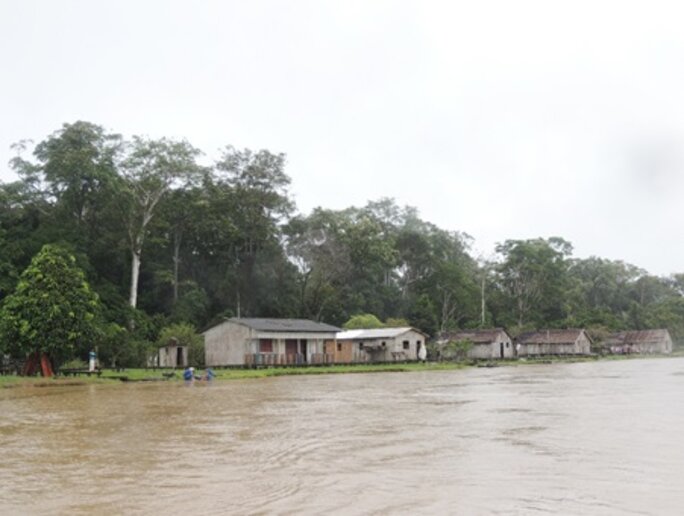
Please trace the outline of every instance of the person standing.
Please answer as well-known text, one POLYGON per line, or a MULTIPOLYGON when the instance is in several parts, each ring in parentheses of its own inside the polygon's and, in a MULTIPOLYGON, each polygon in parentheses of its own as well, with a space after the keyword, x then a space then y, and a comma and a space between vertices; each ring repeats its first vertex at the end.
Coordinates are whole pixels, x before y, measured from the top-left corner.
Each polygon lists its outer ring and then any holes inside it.
POLYGON ((426 347, 425 346, 423 342, 420 342, 419 347, 418 353, 418 357, 421 362, 425 363, 427 355, 426 347))
POLYGON ((89 353, 89 372, 94 372, 96 369, 96 357, 97 359, 96 353, 93 349, 89 353))

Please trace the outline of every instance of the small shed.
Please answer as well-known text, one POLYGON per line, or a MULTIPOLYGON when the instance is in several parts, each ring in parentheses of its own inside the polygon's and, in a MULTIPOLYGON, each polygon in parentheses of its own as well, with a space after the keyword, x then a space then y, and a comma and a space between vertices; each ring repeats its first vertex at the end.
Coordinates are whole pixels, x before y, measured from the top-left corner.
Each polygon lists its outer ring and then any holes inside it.
POLYGON ((651 330, 645 330, 625 331, 612 334, 606 340, 603 345, 609 349, 611 353, 622 354, 628 354, 632 353, 643 354, 668 354, 672 352, 672 339, 667 329, 655 329, 651 330))
POLYGON ((166 345, 159 348, 158 353, 158 366, 163 367, 184 368, 188 366, 188 346, 180 345, 176 339, 172 337, 166 345))
POLYGON ((590 355, 592 342, 585 329, 546 329, 522 334, 516 339, 516 348, 518 356, 523 357, 551 355, 590 355))
POLYGON ((382 362, 405 361, 419 361, 419 349, 425 345, 428 335, 417 329, 410 327, 397 327, 395 328, 357 329, 338 332, 336 338, 335 359, 337 363, 344 362, 382 362))
POLYGON ((467 357, 473 359, 499 359, 514 358, 515 354, 511 336, 502 328, 495 328, 491 329, 475 329, 444 333, 440 337, 436 342, 441 353, 446 358, 450 358, 447 346, 449 342, 469 342, 471 345, 467 352, 467 357))

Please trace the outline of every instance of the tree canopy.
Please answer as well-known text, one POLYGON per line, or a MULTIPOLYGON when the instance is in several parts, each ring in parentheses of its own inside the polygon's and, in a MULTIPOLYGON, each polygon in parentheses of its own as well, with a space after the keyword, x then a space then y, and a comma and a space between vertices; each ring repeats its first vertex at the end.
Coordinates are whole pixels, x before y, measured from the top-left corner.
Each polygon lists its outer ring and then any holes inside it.
MULTIPOLYGON (((559 237, 507 240, 497 245, 496 256, 485 264, 472 256, 470 235, 462 231, 444 229, 422 219, 416 209, 384 198, 338 210, 318 207, 307 213, 297 212, 284 153, 224 146, 213 162, 188 141, 137 136, 128 139, 88 121, 69 122, 34 145, 25 140, 13 146, 17 154, 10 165, 20 178, 13 183, 0 183, 0 300, 5 314, 16 314, 18 289, 26 290, 29 279, 18 272, 34 266, 31 259, 44 260, 43 245, 52 243, 68 250, 72 258, 49 247, 69 265, 68 277, 87 277, 91 294, 97 291, 102 316, 101 357, 108 362, 141 363, 164 327, 185 323, 200 329, 227 316, 307 318, 341 326, 358 314, 375 314, 378 321, 398 320, 433 335, 449 330, 502 325, 514 333, 530 328, 585 327, 600 334, 617 330, 668 326, 676 341, 684 339, 684 273, 658 278, 631 264, 595 257, 575 258, 571 243, 559 237)), ((38 335, 6 315, 2 347, 24 350, 17 333, 38 335)), ((58 339, 69 343, 65 349, 77 354, 88 334, 85 330, 75 339, 67 332, 58 339)))
POLYGON ((75 265, 75 258, 55 245, 45 245, 21 276, 14 292, 6 298, 0 311, 0 341, 3 345, 3 351, 17 357, 25 357, 34 352, 46 353, 53 359, 58 361, 71 357, 77 352, 89 349, 97 342, 99 329, 96 317, 98 313, 98 298, 85 281, 83 272, 75 265))

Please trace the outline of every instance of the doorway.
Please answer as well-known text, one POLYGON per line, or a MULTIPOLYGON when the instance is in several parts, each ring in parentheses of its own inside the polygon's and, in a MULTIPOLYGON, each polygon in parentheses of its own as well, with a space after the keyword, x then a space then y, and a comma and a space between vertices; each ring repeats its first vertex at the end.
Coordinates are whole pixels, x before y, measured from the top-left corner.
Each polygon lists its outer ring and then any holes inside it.
POLYGON ((185 363, 183 357, 183 348, 181 347, 177 347, 176 350, 176 367, 184 367, 185 363))
POLYGON ((307 362, 307 358, 308 344, 306 339, 302 339, 301 341, 300 339, 300 352, 303 356, 303 362, 307 362))

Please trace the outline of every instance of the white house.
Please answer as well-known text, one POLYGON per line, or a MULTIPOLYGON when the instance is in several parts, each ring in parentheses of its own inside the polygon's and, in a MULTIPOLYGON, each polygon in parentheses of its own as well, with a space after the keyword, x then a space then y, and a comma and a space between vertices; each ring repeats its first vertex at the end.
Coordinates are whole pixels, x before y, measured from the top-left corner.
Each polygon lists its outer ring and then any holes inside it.
POLYGON ((361 329, 342 331, 336 335, 337 342, 335 352, 335 362, 384 362, 414 360, 419 360, 419 349, 425 346, 428 335, 412 327, 398 327, 396 328, 361 329))

